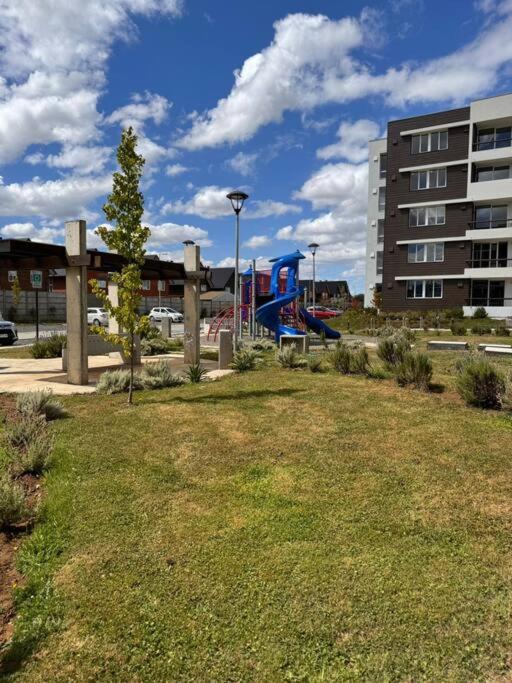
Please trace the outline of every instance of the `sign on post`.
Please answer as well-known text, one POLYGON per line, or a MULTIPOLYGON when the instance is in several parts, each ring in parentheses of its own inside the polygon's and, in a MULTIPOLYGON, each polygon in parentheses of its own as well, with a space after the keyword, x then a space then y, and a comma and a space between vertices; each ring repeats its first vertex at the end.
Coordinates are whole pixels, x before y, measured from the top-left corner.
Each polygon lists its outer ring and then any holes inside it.
POLYGON ((8 271, 8 281, 9 283, 13 283, 16 281, 17 277, 17 271, 8 271))
POLYGON ((158 280, 158 291, 161 292, 165 292, 165 288, 166 282, 163 280, 158 280))
POLYGON ((42 283, 43 275, 42 271, 31 270, 30 273, 30 280, 32 288, 37 289, 41 289, 42 287, 42 283))

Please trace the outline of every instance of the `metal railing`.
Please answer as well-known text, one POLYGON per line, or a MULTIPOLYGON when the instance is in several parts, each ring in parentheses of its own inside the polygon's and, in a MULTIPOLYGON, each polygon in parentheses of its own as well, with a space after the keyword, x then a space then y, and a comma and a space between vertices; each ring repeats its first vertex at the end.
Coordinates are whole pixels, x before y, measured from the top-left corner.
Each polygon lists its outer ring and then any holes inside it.
POLYGON ((468 222, 469 229, 488 229, 501 228, 512 227, 512 219, 488 219, 484 220, 474 220, 468 222))
POLYGON ((466 264, 471 268, 502 268, 506 267, 512 263, 512 258, 488 257, 482 257, 478 258, 474 258, 466 261, 466 264))
POLYGON ((500 137, 493 135, 490 139, 482 140, 478 139, 473 142, 473 151, 479 151, 495 149, 500 148, 504 148, 512 146, 512 137, 500 137))
POLYGON ((473 296, 466 300, 466 305, 478 307, 483 306, 491 306, 495 307, 512 306, 512 298, 498 297, 473 297, 473 296))

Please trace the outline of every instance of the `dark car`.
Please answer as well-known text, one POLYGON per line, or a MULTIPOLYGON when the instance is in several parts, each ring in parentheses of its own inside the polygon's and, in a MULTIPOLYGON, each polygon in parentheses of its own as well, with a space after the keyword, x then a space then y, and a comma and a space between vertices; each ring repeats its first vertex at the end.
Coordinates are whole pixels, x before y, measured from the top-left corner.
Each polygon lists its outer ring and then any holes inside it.
POLYGON ((10 346, 14 344, 18 339, 17 330, 15 324, 9 321, 4 320, 0 313, 0 346, 10 346))

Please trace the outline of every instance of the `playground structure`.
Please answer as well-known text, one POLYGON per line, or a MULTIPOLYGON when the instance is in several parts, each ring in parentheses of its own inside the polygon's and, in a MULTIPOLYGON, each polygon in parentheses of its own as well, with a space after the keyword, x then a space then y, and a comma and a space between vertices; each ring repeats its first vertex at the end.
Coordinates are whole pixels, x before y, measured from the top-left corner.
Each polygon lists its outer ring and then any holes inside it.
MULTIPOLYGON (((278 344, 281 335, 304 335, 310 330, 319 334, 324 334, 327 339, 339 339, 341 334, 312 315, 299 303, 304 294, 304 288, 299 285, 299 262, 306 257, 298 249, 296 252, 272 259, 272 270, 253 271, 253 266, 241 275, 241 303, 239 307, 240 338, 246 329, 253 338, 257 337, 258 325, 272 332, 278 344)), ((232 306, 220 312, 211 323, 207 339, 216 341, 221 329, 234 330, 234 307, 232 306)))

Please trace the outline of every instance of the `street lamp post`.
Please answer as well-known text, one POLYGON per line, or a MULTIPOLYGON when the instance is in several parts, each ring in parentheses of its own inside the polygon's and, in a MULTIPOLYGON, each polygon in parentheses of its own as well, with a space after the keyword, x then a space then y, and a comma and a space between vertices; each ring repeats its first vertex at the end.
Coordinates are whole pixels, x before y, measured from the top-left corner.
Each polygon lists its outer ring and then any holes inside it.
POLYGON ((312 297, 313 317, 315 317, 316 309, 316 282, 315 261, 316 250, 320 246, 316 243, 313 242, 307 246, 311 252, 313 260, 313 278, 312 293, 312 297))
POLYGON ((231 203, 233 209, 236 215, 236 231, 235 254, 234 297, 234 323, 233 346, 235 353, 238 348, 238 342, 239 296, 239 261, 240 221, 239 216, 245 201, 248 197, 247 194, 241 191, 233 191, 226 195, 231 203))

